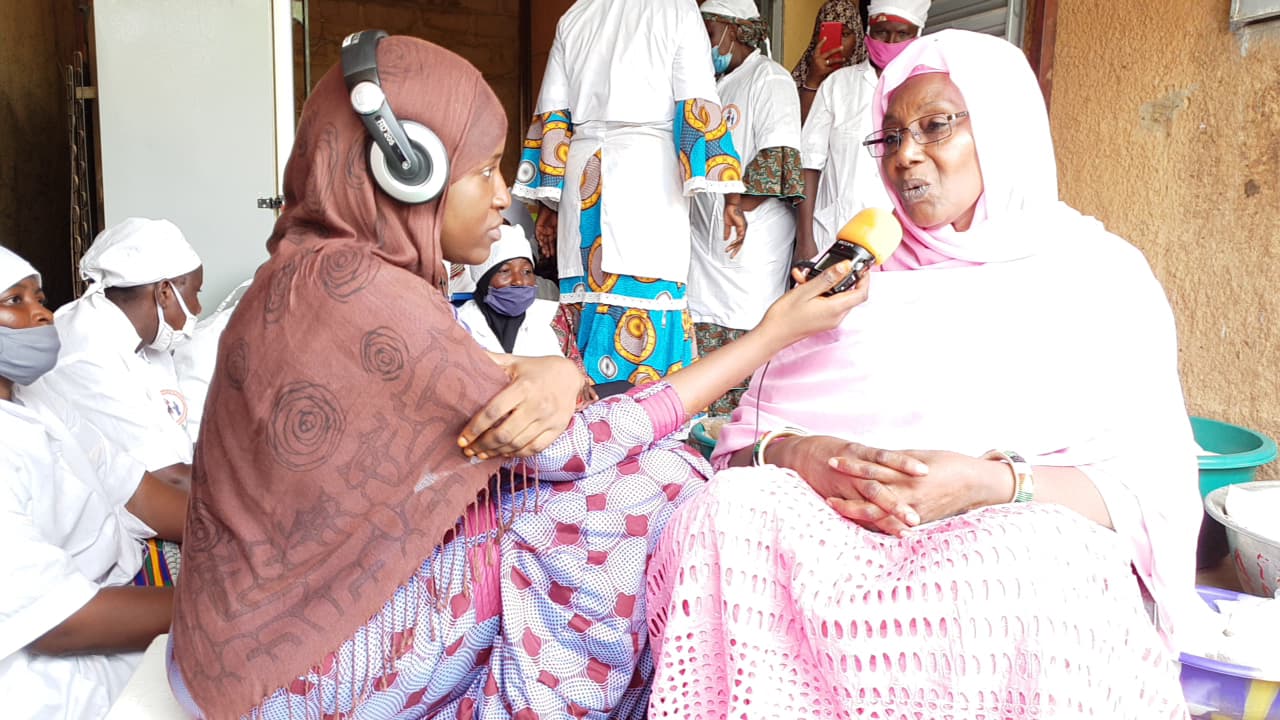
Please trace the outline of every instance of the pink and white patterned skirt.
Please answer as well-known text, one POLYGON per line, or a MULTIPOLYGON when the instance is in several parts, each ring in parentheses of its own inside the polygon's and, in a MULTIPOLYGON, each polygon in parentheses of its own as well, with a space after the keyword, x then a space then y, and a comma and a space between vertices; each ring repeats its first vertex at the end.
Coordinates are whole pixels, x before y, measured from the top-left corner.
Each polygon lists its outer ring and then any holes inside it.
POLYGON ((909 537, 896 538, 864 530, 836 513, 794 473, 767 466, 724 471, 671 519, 649 567, 648 610, 655 669, 650 718, 953 718, 957 720, 1058 717, 1186 718, 1175 660, 1152 625, 1123 544, 1114 533, 1063 507, 1044 503, 993 506, 918 527, 909 537))

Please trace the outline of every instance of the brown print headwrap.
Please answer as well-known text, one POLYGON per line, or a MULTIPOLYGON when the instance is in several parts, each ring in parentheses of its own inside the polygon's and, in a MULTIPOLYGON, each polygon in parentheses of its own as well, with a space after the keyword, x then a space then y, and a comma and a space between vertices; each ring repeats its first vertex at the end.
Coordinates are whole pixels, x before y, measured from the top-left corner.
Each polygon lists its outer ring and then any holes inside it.
POLYGON ((736 27, 739 41, 754 48, 762 49, 769 35, 769 27, 767 22, 759 17, 751 18, 738 18, 714 13, 702 12, 703 20, 709 20, 736 27))
MULTIPOLYGON (((237 717, 323 659, 366 622, 419 567, 487 485, 497 463, 470 464, 455 444, 462 427, 506 382, 505 375, 457 323, 441 289, 447 281, 439 235, 448 189, 439 201, 406 206, 377 189, 367 167, 369 138, 350 105, 340 66, 328 71, 306 103, 285 177, 286 206, 267 244, 272 257, 260 268, 222 336, 199 440, 173 625, 173 652, 193 698, 209 718, 237 717)), ((437 132, 451 156, 450 183, 479 167, 503 142, 507 127, 502 105, 474 67, 449 51, 420 40, 392 36, 378 45, 379 75, 389 102, 401 120, 417 121, 437 132)))
POLYGON ((791 74, 798 88, 803 84, 807 78, 811 56, 816 48, 822 23, 827 22, 841 22, 844 27, 844 37, 853 36, 857 38, 848 65, 856 64, 865 61, 867 56, 862 19, 858 9, 858 3, 852 0, 827 0, 816 15, 810 43, 791 74))

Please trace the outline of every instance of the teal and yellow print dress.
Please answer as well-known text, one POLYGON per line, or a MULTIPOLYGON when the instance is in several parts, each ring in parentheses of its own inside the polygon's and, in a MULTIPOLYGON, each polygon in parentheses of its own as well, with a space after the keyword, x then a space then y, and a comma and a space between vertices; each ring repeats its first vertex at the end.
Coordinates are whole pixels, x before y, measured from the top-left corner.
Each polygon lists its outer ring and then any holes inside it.
POLYGON ((638 124, 593 121, 575 125, 568 109, 535 115, 527 135, 513 193, 526 200, 541 201, 559 212, 558 262, 562 303, 579 308, 578 342, 588 374, 596 383, 626 380, 638 385, 653 382, 692 363, 698 355, 686 295, 690 248, 689 195, 698 192, 741 193, 741 164, 719 105, 704 99, 677 100, 672 121, 638 124))

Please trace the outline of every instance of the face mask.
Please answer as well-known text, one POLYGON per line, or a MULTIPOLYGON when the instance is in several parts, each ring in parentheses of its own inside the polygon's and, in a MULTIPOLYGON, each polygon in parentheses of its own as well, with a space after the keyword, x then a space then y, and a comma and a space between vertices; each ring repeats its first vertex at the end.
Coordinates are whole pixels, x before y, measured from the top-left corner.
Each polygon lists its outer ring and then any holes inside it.
POLYGON ((182 328, 176 330, 169 326, 165 319, 163 309, 158 302, 156 306, 159 319, 159 327, 155 338, 147 347, 162 352, 171 351, 190 340, 194 333, 197 319, 187 308, 181 295, 170 282, 170 287, 184 314, 185 318, 182 328))
POLYGON ((719 49, 729 28, 726 28, 717 44, 711 48, 713 67, 716 75, 722 75, 728 71, 732 58, 732 52, 736 39, 731 42, 729 53, 721 53, 719 49))
POLYGON ((882 70, 913 42, 914 38, 898 43, 887 43, 868 36, 864 38, 867 50, 872 63, 882 70))
POLYGON ((0 327, 0 376, 11 380, 18 385, 30 385, 54 367, 57 361, 60 348, 60 341, 56 329, 52 324, 23 329, 0 327))
POLYGON ((537 290, 536 286, 509 286, 500 288, 491 288, 483 300, 488 306, 498 313, 510 317, 517 317, 525 313, 532 304, 536 298, 537 290))

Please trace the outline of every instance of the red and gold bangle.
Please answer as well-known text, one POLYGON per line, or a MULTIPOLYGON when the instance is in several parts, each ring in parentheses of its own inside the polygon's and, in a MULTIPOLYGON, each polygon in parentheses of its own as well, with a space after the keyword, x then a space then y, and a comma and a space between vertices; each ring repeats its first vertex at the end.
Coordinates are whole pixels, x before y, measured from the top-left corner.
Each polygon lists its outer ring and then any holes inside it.
POLYGON ((1029 502, 1034 499, 1035 488, 1032 467, 1021 455, 1013 451, 992 449, 981 457, 985 460, 998 460, 1010 466, 1014 476, 1014 491, 1010 502, 1015 503, 1029 502))

